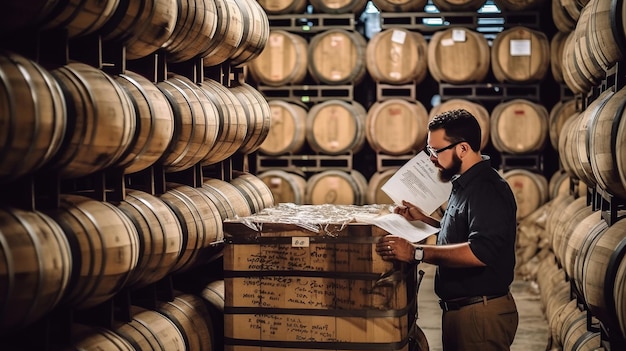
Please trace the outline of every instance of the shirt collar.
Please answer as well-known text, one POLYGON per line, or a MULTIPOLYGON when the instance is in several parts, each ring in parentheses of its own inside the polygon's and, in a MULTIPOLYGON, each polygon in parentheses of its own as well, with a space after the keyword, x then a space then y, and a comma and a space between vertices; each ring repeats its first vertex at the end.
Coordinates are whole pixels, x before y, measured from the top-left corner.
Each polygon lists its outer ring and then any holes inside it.
POLYGON ((491 167, 490 157, 486 155, 481 155, 482 160, 474 165, 464 173, 456 176, 452 180, 452 184, 454 188, 465 187, 485 169, 491 167))

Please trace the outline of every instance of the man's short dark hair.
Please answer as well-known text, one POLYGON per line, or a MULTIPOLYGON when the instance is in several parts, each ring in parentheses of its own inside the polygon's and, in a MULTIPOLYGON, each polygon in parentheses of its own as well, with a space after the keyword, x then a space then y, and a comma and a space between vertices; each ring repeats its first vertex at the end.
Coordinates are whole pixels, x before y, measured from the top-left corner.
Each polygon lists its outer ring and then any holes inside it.
POLYGON ((475 117, 471 113, 464 109, 456 109, 443 112, 437 115, 429 122, 428 127, 429 131, 433 131, 441 129, 445 130, 447 138, 450 142, 457 142, 463 140, 467 142, 474 151, 480 150, 481 140, 481 129, 479 124, 475 117))

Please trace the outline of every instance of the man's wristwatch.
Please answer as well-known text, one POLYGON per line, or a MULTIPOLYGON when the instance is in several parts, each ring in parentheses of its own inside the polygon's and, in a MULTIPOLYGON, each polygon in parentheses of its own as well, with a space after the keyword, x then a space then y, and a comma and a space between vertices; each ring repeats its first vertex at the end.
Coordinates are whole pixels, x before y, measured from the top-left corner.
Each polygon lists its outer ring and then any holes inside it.
POLYGON ((416 246, 414 252, 414 259, 417 264, 421 263, 424 257, 424 252, 423 247, 419 246, 416 246))

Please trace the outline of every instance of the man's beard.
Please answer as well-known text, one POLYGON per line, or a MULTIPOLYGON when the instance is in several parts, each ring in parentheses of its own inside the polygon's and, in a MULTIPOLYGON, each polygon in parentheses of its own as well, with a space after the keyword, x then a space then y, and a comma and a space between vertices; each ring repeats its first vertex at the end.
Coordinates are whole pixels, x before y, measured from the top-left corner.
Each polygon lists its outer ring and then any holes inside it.
POLYGON ((446 168, 440 169, 438 174, 439 178, 442 182, 449 182, 455 175, 459 174, 460 170, 461 170, 462 160, 455 154, 453 154, 453 165, 448 168, 446 168))

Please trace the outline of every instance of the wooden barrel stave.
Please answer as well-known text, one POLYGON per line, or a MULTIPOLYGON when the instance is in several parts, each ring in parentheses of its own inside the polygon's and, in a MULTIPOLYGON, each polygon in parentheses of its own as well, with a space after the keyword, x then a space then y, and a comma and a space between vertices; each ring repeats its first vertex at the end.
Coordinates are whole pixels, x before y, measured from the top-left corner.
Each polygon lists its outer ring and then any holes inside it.
POLYGON ((125 199, 118 204, 119 208, 131 219, 138 231, 141 251, 137 266, 127 284, 136 289, 154 283, 166 277, 174 267, 182 252, 183 233, 178 219, 172 210, 159 198, 144 192, 130 189, 126 194, 125 199))
POLYGON ((324 31, 317 34, 312 37, 307 48, 308 64, 308 70, 312 78, 317 82, 330 85, 353 84, 359 84, 363 79, 366 72, 365 56, 367 43, 365 39, 360 33, 337 28, 324 31))
POLYGON ((136 228, 129 218, 119 209, 110 203, 98 201, 79 195, 62 194, 59 208, 47 212, 63 229, 72 249, 72 277, 66 294, 63 299, 63 305, 78 309, 84 309, 93 307, 108 300, 117 294, 126 286, 139 260, 139 236, 136 228))
POLYGON ((366 110, 361 104, 355 101, 346 102, 342 100, 331 99, 314 105, 308 112, 306 122, 306 139, 310 147, 315 151, 323 154, 336 155, 351 153, 356 153, 361 150, 365 140, 365 122, 366 110))
POLYGON ((23 328, 37 321, 50 312, 59 304, 68 289, 72 267, 71 249, 68 241, 59 225, 48 216, 41 212, 27 211, 15 208, 3 207, 0 211, 0 283, 0 333, 5 334, 23 328))
POLYGON ((197 164, 207 156, 216 142, 220 128, 217 108, 214 102, 209 99, 203 90, 188 78, 172 73, 169 78, 158 83, 158 87, 168 99, 174 114, 174 133, 173 138, 163 156, 157 163, 163 166, 166 172, 174 172, 187 169, 197 164))
POLYGON ((399 155, 418 152, 422 150, 426 145, 428 117, 428 113, 425 107, 418 101, 409 101, 397 98, 376 102, 367 111, 365 130, 366 139, 374 151, 392 155, 399 155))
POLYGON ((117 163, 130 147, 136 130, 136 120, 134 106, 128 95, 113 78, 104 72, 96 68, 80 62, 74 62, 52 70, 52 73, 62 87, 68 108, 68 132, 65 137, 64 144, 52 163, 62 178, 75 178, 84 176, 118 165, 117 163))
POLYGON ((306 180, 304 176, 299 174, 282 170, 269 170, 261 173, 257 176, 268 186, 276 203, 292 203, 300 205, 305 204, 305 198, 306 180))
POLYGON ((0 55, 0 100, 0 124, 4 125, 0 133, 0 181, 8 182, 40 169, 54 157, 60 151, 67 127, 66 103, 60 86, 49 72, 38 64, 18 54, 3 51, 0 55))
POLYGON ((130 71, 115 77, 116 80, 129 96, 135 108, 137 130, 134 138, 135 142, 131 144, 126 155, 118 162, 123 169, 126 174, 138 172, 147 168, 155 163, 163 156, 174 136, 174 114, 171 106, 164 94, 158 89, 156 85, 143 76, 130 71))
POLYGON ((201 89, 205 95, 217 108, 217 119, 219 128, 216 140, 213 146, 201 161, 201 165, 211 165, 225 160, 230 157, 241 148, 247 136, 248 128, 248 120, 243 105, 231 91, 216 81, 211 79, 205 79, 201 85, 201 89))
POLYGON ((259 152, 269 155, 275 156, 284 154, 297 153, 302 150, 306 142, 306 123, 308 112, 305 107, 292 102, 280 100, 272 100, 268 102, 270 108, 271 118, 271 127, 267 136, 259 148, 259 152))

